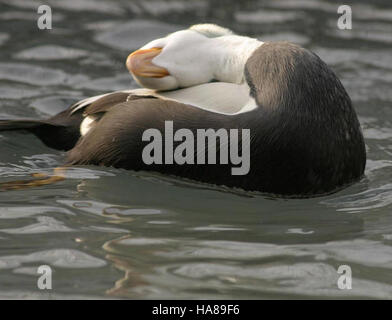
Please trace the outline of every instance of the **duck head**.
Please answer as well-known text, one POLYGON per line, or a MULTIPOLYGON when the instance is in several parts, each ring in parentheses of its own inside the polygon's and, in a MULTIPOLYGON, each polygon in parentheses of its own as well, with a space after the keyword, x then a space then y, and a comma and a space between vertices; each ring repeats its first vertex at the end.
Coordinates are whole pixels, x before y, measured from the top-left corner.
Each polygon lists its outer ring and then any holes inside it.
POLYGON ((138 84, 143 87, 160 91, 178 89, 215 81, 234 83, 239 84, 244 81, 244 67, 247 60, 256 48, 260 46, 263 42, 251 38, 235 35, 231 30, 210 24, 193 25, 188 29, 175 32, 163 38, 154 40, 129 55, 126 62, 126 66, 138 84))

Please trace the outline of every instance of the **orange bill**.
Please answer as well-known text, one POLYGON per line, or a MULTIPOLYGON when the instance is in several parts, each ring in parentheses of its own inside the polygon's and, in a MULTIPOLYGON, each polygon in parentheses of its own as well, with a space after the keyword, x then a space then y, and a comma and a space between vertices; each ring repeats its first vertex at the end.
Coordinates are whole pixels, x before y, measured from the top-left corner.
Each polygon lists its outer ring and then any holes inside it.
POLYGON ((161 78, 170 74, 167 69, 158 66, 152 63, 152 59, 161 53, 162 48, 152 48, 150 49, 142 49, 135 51, 128 56, 126 62, 126 66, 130 72, 136 76, 144 77, 157 78, 161 78))

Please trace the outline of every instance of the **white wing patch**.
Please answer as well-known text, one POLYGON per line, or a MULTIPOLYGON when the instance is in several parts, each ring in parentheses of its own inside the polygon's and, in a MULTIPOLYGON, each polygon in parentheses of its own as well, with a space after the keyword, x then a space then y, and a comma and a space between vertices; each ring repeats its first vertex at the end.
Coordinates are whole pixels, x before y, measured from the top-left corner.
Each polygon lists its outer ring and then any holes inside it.
POLYGON ((211 83, 203 84, 187 88, 172 91, 155 93, 154 95, 158 97, 192 105, 201 109, 223 114, 231 115, 249 111, 250 111, 258 107, 254 100, 249 94, 250 90, 246 82, 240 85, 231 83, 221 82, 213 82, 211 83))
POLYGON ((82 136, 85 136, 93 126, 96 119, 95 118, 95 117, 94 117, 89 116, 85 117, 80 126, 80 132, 82 136))

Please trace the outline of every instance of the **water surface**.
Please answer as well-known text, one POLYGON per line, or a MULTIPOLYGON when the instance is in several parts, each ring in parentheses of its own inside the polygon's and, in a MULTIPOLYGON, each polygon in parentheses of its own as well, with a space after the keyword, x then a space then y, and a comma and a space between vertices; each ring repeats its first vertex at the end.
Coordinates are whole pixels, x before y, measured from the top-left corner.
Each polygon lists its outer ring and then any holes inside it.
MULTIPOLYGON (((109 91, 137 87, 124 68, 125 57, 147 41, 195 23, 215 22, 240 33, 266 40, 288 40, 312 49, 336 71, 351 96, 364 131, 368 155, 366 175, 359 183, 332 195, 309 199, 278 199, 268 196, 243 193, 151 174, 97 167, 75 167, 66 172, 66 179, 55 184, 23 190, 0 192, 0 298, 191 298, 392 298, 392 125, 392 32, 392 8, 387 1, 351 1, 354 19, 352 30, 340 30, 336 27, 338 2, 305 0, 253 1, 132 1, 88 0, 48 1, 53 10, 53 30, 39 30, 36 25, 38 0, 0 1, 0 118, 34 117, 40 118, 55 114, 79 99, 109 91), (53 270, 53 288, 50 292, 37 290, 37 266, 49 264, 53 270), (353 275, 352 290, 339 290, 337 268, 341 265, 350 265, 353 275)), ((0 182, 30 178, 34 172, 52 173, 52 169, 62 164, 64 154, 46 147, 31 135, 18 133, 0 133, 0 182)))

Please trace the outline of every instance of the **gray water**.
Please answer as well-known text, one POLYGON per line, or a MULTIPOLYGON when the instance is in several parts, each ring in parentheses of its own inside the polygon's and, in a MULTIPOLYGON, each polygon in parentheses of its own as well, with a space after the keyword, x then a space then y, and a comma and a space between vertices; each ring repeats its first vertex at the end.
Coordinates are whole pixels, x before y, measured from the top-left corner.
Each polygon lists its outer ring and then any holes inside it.
MULTIPOLYGON (((243 34, 266 40, 290 40, 312 50, 328 63, 340 77, 352 99, 365 135, 368 157, 365 177, 359 182, 333 195, 309 199, 278 199, 268 196, 242 193, 156 175, 99 167, 74 167, 66 172, 66 179, 54 184, 18 190, 0 192, 0 298, 133 298, 140 299, 163 298, 217 299, 230 298, 392 298, 392 125, 392 8, 389 1, 348 1, 353 11, 353 30, 340 30, 336 27, 338 2, 306 0, 260 1, 135 1, 85 0, 49 1, 53 14, 53 30, 37 29, 37 8, 40 1, 24 0, 0 1, 0 118, 34 117, 41 118, 55 114, 81 98, 116 90, 137 87, 123 66, 126 56, 133 50, 150 40, 198 22, 215 22, 243 34), (41 265, 50 265, 53 271, 52 290, 39 290, 37 268, 41 265), (350 265, 353 277, 351 290, 340 290, 337 286, 339 265, 350 265)), ((0 182, 31 178, 33 172, 49 173, 63 162, 64 153, 47 148, 32 135, 17 133, 0 133, 0 182)))

